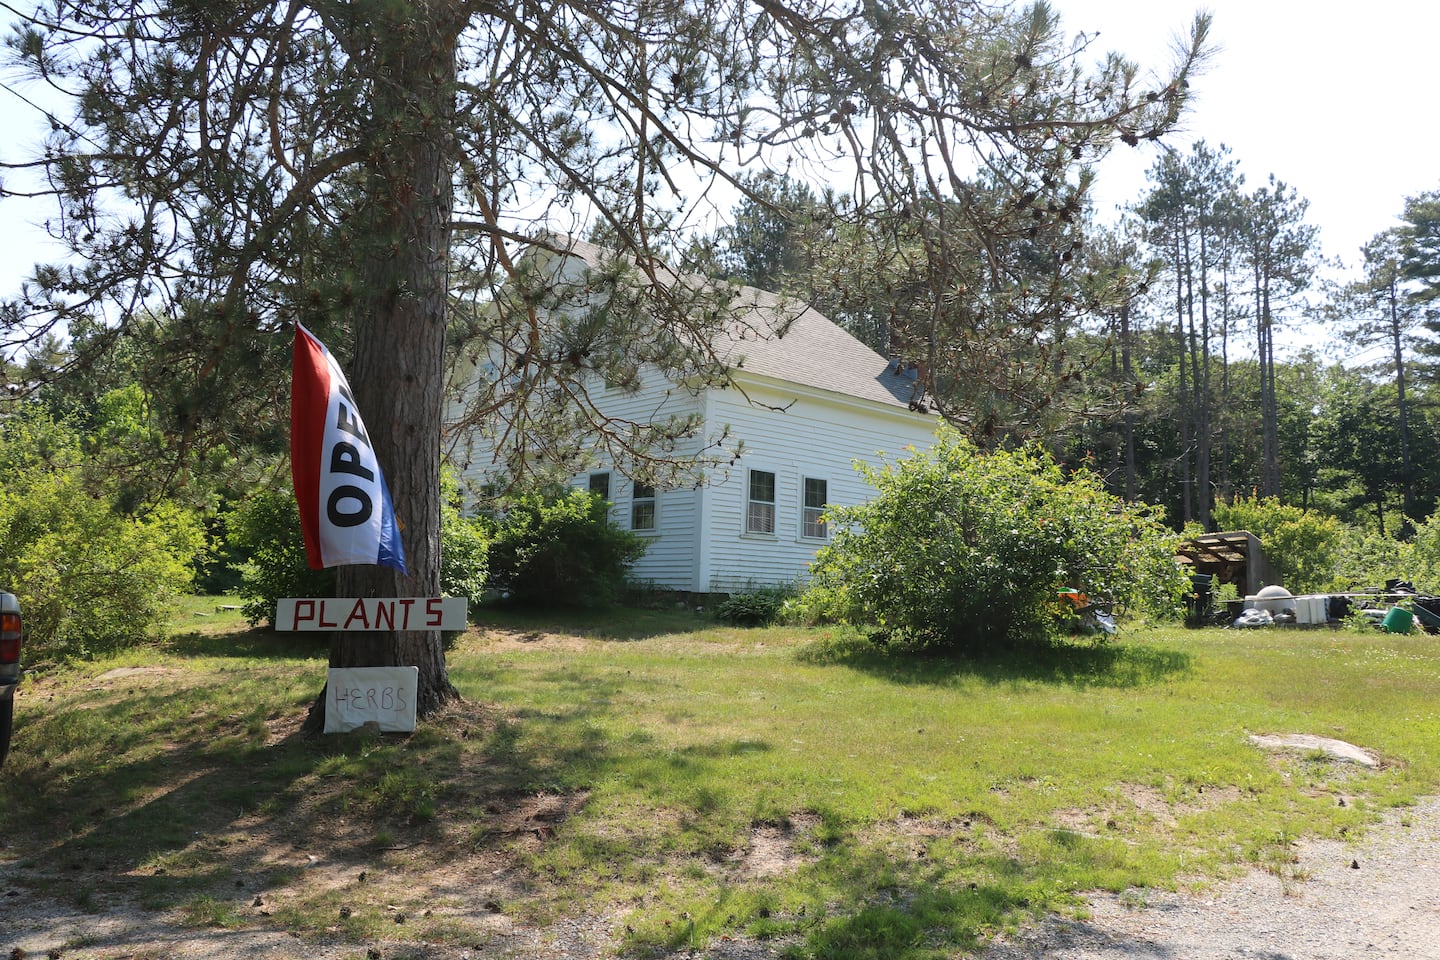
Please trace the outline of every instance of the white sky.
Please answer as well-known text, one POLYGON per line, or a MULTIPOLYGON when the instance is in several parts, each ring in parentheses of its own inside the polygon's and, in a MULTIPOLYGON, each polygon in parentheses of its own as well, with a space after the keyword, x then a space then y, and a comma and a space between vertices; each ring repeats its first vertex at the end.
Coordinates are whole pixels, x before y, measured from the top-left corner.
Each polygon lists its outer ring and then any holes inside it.
MULTIPOLYGON (((1440 38, 1440 4, 1432 0, 1371 0, 1355 3, 1284 0, 1050 0, 1067 33, 1100 31, 1099 51, 1116 50, 1145 67, 1163 70, 1173 36, 1186 32, 1196 12, 1203 8, 1214 14, 1210 41, 1215 52, 1205 73, 1192 83, 1192 109, 1168 143, 1186 154, 1197 140, 1229 146, 1249 189, 1263 185, 1272 173, 1310 202, 1308 221, 1318 227, 1323 252, 1355 265, 1361 244, 1396 223, 1406 196, 1440 188, 1440 126, 1435 123, 1434 99, 1440 92, 1434 46, 1440 38)), ((1145 187, 1144 173, 1157 157, 1154 147, 1131 150, 1120 146, 1101 170, 1096 200, 1102 214, 1137 197, 1145 187)))

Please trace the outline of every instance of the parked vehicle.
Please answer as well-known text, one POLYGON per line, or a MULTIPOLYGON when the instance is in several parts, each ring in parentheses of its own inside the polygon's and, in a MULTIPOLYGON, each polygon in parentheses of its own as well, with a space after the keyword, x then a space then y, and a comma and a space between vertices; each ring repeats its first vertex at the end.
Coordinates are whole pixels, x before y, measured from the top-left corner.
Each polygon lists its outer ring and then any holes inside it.
POLYGON ((22 629, 21 611, 17 598, 8 592, 0 592, 0 767, 8 754, 13 725, 14 695, 19 682, 22 629))

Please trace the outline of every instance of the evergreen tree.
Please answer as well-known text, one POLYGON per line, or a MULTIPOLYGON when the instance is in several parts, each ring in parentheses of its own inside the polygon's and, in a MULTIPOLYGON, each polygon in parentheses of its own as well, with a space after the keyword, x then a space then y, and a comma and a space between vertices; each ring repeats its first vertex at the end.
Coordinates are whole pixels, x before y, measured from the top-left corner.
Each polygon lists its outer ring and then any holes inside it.
POLYGON ((1249 268, 1256 326, 1262 453, 1259 493, 1262 498, 1281 496, 1281 473, 1274 334, 1280 318, 1276 315, 1306 288, 1314 268, 1315 227, 1304 222, 1308 204, 1295 190, 1271 176, 1267 185, 1246 196, 1238 211, 1244 260, 1249 268))
MULTIPOLYGON (((1225 398, 1223 388, 1218 397, 1214 383, 1218 365, 1221 384, 1227 386, 1225 342, 1230 320, 1226 276, 1233 259, 1233 213, 1242 178, 1224 145, 1215 150, 1202 141, 1195 144, 1188 156, 1168 152, 1148 173, 1152 188, 1137 207, 1137 213, 1149 227, 1149 241, 1166 266, 1171 285, 1175 332, 1181 348, 1178 413, 1180 430, 1193 454, 1181 459, 1181 481, 1187 493, 1182 502, 1182 519, 1194 519, 1208 528, 1212 500, 1212 471, 1216 420, 1225 398), (1214 345, 1217 337, 1223 346, 1217 362, 1214 345)), ((1228 475, 1228 457, 1223 468, 1228 475)))
MULTIPOLYGON (((338 590, 352 596, 431 596, 439 589, 440 443, 445 346, 453 295, 493 301, 495 325, 463 328, 495 345, 535 340, 537 283, 515 256, 515 244, 604 228, 623 265, 596 282, 635 283, 628 314, 609 311, 603 343, 618 346, 631 335, 674 370, 720 375, 703 340, 724 319, 723 295, 702 303, 660 265, 660 254, 682 249, 715 183, 738 185, 744 164, 788 159, 832 171, 843 157, 854 173, 853 214, 876 236, 902 236, 936 315, 993 313, 983 325, 950 324, 987 363, 1003 364, 1002 335, 1049 326, 1067 291, 1052 279, 1036 281, 1013 260, 1017 243, 1066 235, 1082 204, 1085 181, 1071 178, 1073 164, 1099 158, 1113 144, 1163 136, 1181 112, 1209 18, 1197 18, 1193 42, 1170 75, 1150 84, 1118 54, 1088 70, 1044 2, 1019 9, 973 0, 814 3, 799 11, 781 3, 534 0, 512 7, 420 0, 296 0, 280 5, 249 0, 57 0, 23 13, 10 42, 17 63, 69 103, 34 163, 57 203, 51 227, 74 259, 45 269, 2 313, 7 344, 32 340, 84 316, 125 337, 141 314, 163 323, 170 375, 183 385, 172 440, 181 452, 226 440, 225 424, 283 408, 289 323, 301 320, 339 351, 395 500, 413 576, 377 567, 344 567, 338 590), (975 198, 977 166, 990 188, 975 198)), ((623 357, 617 349, 589 350, 583 339, 557 351, 514 349, 470 418, 481 422, 533 387, 562 403, 584 403, 584 392, 564 387, 623 357)), ((417 664, 422 716, 453 695, 438 632, 337 638, 332 666, 417 664)), ((911 342, 939 357, 941 340, 922 328, 911 342)), ((1044 243, 1035 252, 1059 264, 1065 249, 1044 243)))
POLYGON ((1424 290, 1406 275, 1404 234, 1396 229, 1378 234, 1362 248, 1362 278, 1344 287, 1326 308, 1325 313, 1349 342, 1363 349, 1378 345, 1384 348, 1386 358, 1363 369, 1392 378, 1395 390, 1397 442, 1401 463, 1399 478, 1404 516, 1415 522, 1425 518, 1417 512, 1414 495, 1415 475, 1412 453, 1411 359, 1421 343, 1422 326, 1431 312, 1423 301, 1424 290))
POLYGON ((1419 285, 1414 297, 1428 301, 1440 298, 1440 191, 1432 191, 1406 198, 1401 227, 1397 230, 1403 277, 1419 285))
MULTIPOLYGON (((1358 523, 1370 522, 1381 536, 1398 534, 1404 521, 1402 490, 1410 497, 1410 509, 1429 515, 1434 506, 1437 485, 1432 479, 1406 484, 1409 465, 1401 454, 1397 389, 1393 383, 1378 383, 1351 371, 1335 379, 1325 393, 1312 433, 1318 461, 1323 465, 1317 472, 1317 481, 1329 491, 1342 515, 1358 523)), ((1433 465, 1439 456, 1432 431, 1422 419, 1412 436, 1408 454, 1413 461, 1433 465)))
POLYGON ((810 185, 781 174, 765 172, 745 178, 747 194, 734 209, 731 223, 716 234, 718 266, 722 275, 764 290, 783 292, 810 274, 813 267, 807 252, 813 245, 806 236, 810 231, 823 228, 828 219, 825 205, 810 185))

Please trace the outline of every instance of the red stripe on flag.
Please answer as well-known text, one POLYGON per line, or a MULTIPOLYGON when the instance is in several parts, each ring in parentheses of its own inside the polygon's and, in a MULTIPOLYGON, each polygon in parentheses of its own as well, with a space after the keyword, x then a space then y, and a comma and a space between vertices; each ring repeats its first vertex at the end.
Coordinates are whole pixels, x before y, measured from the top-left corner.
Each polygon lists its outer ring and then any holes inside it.
POLYGON ((313 569, 323 568, 320 540, 319 492, 326 417, 331 387, 329 367, 323 346, 297 323, 292 373, 291 436, 291 466, 308 564, 313 569))

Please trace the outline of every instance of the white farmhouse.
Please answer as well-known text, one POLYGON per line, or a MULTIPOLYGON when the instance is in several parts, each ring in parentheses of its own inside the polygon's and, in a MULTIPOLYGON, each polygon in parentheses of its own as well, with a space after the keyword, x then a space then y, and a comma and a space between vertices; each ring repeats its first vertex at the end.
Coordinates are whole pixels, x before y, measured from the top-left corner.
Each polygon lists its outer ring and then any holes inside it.
MULTIPOLYGON (((731 593, 759 586, 792 584, 807 579, 809 565, 831 534, 822 516, 827 506, 859 503, 873 491, 856 472, 855 461, 895 460, 932 445, 938 420, 918 403, 917 380, 804 303, 745 287, 731 300, 738 321, 716 347, 727 364, 732 385, 681 389, 659 376, 644 378, 638 390, 596 389, 596 406, 617 419, 694 415, 698 420, 694 450, 724 432, 742 444, 738 459, 710 468, 703 482, 665 490, 633 480, 603 460, 572 476, 570 485, 599 492, 611 500, 611 521, 649 540, 648 552, 632 567, 631 578, 659 588, 698 593, 731 593), (757 325, 780 330, 779 336, 756 337, 757 325), (749 311, 770 319, 760 325, 743 322, 749 311)), ((460 460, 462 480, 474 491, 503 481, 487 442, 459 436, 451 444, 467 450, 460 460)), ((568 256, 552 273, 557 281, 588 289, 586 278, 605 254, 599 247, 571 241, 568 256)), ((472 362, 458 372, 456 383, 475 382, 494 366, 472 362)))

